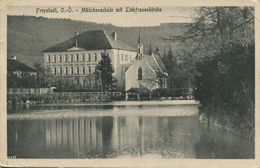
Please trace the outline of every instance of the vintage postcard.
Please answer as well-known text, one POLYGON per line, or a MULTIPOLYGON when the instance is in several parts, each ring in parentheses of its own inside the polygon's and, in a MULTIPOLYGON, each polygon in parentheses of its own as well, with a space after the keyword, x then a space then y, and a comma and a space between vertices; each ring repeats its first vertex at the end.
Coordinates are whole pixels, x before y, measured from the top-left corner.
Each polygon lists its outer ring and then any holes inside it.
POLYGON ((170 0, 160 2, 156 1, 82 0, 71 1, 12 0, 10 1, 1 1, 0 18, 1 39, 0 48, 1 71, 0 138, 0 166, 7 167, 236 167, 255 168, 260 167, 259 156, 259 102, 259 68, 257 55, 259 55, 259 1, 189 1, 183 2, 170 0))

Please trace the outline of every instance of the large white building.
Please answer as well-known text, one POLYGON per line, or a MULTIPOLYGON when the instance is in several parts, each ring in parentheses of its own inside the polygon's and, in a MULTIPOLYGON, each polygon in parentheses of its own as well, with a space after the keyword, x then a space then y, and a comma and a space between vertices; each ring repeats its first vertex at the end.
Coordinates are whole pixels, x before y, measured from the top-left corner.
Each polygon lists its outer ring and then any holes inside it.
POLYGON ((125 86, 125 71, 137 54, 136 49, 123 42, 119 40, 116 32, 109 34, 102 30, 96 30, 94 31, 86 31, 79 34, 77 33, 71 38, 63 42, 51 47, 44 50, 43 52, 45 69, 49 69, 54 76, 61 77, 68 79, 72 82, 88 87, 96 85, 96 81, 93 75, 95 71, 97 65, 101 58, 101 53, 104 52, 108 53, 115 71, 113 75, 117 80, 117 89, 123 90, 125 86))

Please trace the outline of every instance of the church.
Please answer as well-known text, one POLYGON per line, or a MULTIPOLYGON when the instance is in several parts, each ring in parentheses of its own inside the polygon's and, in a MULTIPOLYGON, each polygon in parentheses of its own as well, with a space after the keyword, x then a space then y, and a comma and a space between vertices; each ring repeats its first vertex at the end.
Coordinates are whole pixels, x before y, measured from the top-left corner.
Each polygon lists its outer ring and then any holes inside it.
POLYGON ((65 41, 48 48, 43 51, 45 69, 50 71, 49 72, 53 75, 58 78, 66 79, 74 83, 81 85, 86 88, 97 85, 96 79, 94 76, 98 63, 101 59, 101 54, 105 52, 108 53, 109 57, 114 68, 113 76, 117 79, 116 88, 119 91, 127 91, 132 88, 138 88, 143 87, 152 90, 159 88, 167 88, 167 71, 158 54, 145 55, 144 52, 143 45, 141 40, 140 32, 139 35, 137 49, 118 39, 118 35, 115 31, 109 34, 104 30, 95 30, 91 31, 87 31, 80 33, 75 33, 75 35, 69 39, 65 41))
POLYGON ((125 90, 126 92, 132 89, 143 88, 150 90, 150 91, 161 88, 167 88, 167 82, 168 74, 166 69, 159 55, 153 53, 149 55, 144 54, 143 43, 142 45, 140 33, 139 35, 137 50, 137 54, 135 58, 131 61, 131 65, 130 66, 125 73, 125 90))

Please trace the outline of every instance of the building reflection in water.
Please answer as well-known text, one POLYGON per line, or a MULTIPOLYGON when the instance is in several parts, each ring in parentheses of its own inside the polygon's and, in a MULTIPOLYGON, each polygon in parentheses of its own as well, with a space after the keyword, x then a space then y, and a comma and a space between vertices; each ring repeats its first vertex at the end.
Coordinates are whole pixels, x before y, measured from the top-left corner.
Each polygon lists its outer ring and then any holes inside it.
MULTIPOLYGON (((63 119, 45 120, 45 144, 48 151, 54 150, 56 151, 62 151, 71 153, 74 157, 81 158, 104 158, 108 157, 111 158, 125 156, 141 156, 151 154, 155 154, 162 157, 180 157, 178 158, 187 157, 194 157, 193 145, 198 141, 199 135, 195 135, 198 131, 195 124, 191 124, 193 127, 186 128, 187 124, 184 122, 180 123, 176 117, 163 117, 123 116, 108 116, 104 117, 93 117, 77 118, 63 119)), ((185 122, 195 122, 192 120, 188 120, 185 122)))
MULTIPOLYGON (((131 157, 154 158, 246 158, 254 156, 254 144, 245 143, 236 136, 232 135, 221 129, 206 129, 199 123, 198 116, 158 116, 156 115, 146 116, 149 110, 160 113, 161 111, 166 112, 172 109, 172 113, 177 113, 179 109, 185 112, 191 110, 185 106, 178 107, 177 110, 172 107, 145 108, 139 107, 119 107, 122 108, 108 106, 103 108, 95 107, 85 107, 72 109, 68 116, 62 112, 55 113, 55 118, 47 117, 39 117, 35 119, 9 119, 7 124, 8 128, 8 156, 15 156, 18 158, 127 158, 131 157), (140 110, 145 115, 137 116, 140 110), (122 111, 128 115, 122 115, 122 111)), ((37 111, 33 115, 38 116, 37 111)), ((56 110, 61 110, 56 108, 52 107, 56 110)))
POLYGON ((72 118, 68 119, 46 120, 45 126, 46 148, 50 149, 63 149, 70 152, 74 153, 77 157, 81 157, 87 155, 95 155, 99 153, 103 149, 103 145, 106 146, 106 140, 103 140, 103 133, 106 138, 106 134, 110 132, 109 129, 109 125, 103 126, 103 124, 107 118, 97 117, 93 117, 89 118, 72 118))

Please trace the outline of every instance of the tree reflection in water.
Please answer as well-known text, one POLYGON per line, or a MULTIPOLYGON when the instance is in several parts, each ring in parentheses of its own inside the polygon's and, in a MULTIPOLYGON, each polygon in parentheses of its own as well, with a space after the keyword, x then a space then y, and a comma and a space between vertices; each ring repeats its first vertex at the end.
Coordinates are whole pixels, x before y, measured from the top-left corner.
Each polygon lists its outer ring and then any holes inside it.
MULTIPOLYGON (((8 155, 20 158, 120 158, 130 157, 177 158, 250 158, 254 157, 254 153, 253 144, 248 144, 243 142, 237 137, 222 130, 208 130, 201 126, 197 115, 193 116, 153 116, 121 115, 118 109, 114 108, 113 115, 97 116, 84 116, 82 111, 80 116, 68 117, 64 117, 63 113, 60 114, 55 112, 55 118, 35 119, 14 119, 8 120, 8 155)), ((157 109, 153 107, 149 110, 157 110, 159 114, 166 110, 173 107, 165 108, 161 107, 157 109)), ((148 110, 147 107, 142 107, 142 111, 148 110)), ((106 110, 112 110, 108 106, 106 110)), ((139 110, 136 106, 133 110, 139 110)), ((99 108, 98 110, 105 110, 99 108)))

